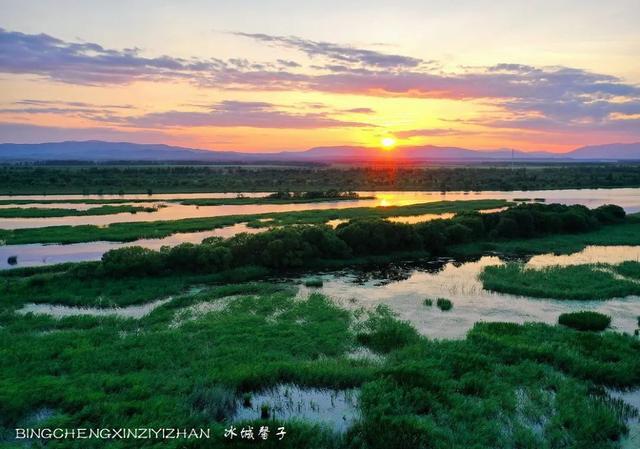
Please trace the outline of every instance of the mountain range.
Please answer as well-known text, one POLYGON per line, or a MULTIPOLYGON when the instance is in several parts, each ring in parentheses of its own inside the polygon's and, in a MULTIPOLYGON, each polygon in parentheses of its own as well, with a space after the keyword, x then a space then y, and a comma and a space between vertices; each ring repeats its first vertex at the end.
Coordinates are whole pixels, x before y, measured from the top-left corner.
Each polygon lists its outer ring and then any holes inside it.
POLYGON ((0 144, 0 162, 37 161, 82 161, 87 162, 138 161, 168 162, 173 161, 196 162, 240 163, 293 162, 358 163, 394 161, 399 162, 455 161, 468 162, 503 161, 595 161, 640 160, 640 143, 619 143, 589 146, 584 146, 565 153, 556 153, 543 151, 529 152, 509 149, 487 150, 477 150, 454 147, 424 146, 400 147, 385 152, 377 148, 353 146, 339 146, 317 147, 301 151, 288 151, 261 153, 205 150, 157 144, 138 144, 123 142, 89 141, 69 141, 33 144, 0 144))

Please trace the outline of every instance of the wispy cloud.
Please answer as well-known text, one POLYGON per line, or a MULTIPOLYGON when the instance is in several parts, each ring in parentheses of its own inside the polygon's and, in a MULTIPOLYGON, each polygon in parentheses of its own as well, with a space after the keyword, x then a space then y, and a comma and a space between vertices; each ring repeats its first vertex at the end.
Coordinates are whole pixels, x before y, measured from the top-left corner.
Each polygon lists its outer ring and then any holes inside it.
POLYGON ((455 136, 460 135, 474 133, 473 131, 462 130, 458 129, 448 128, 424 128, 422 129, 417 129, 403 130, 392 133, 397 137, 400 138, 425 137, 455 136))
POLYGON ((346 121, 333 118, 325 113, 291 113, 277 109, 276 105, 264 102, 224 101, 211 106, 208 111, 175 111, 157 112, 128 117, 105 115, 100 120, 108 123, 145 128, 188 127, 242 127, 265 128, 303 129, 310 129, 344 127, 373 127, 373 125, 364 122, 346 121))
MULTIPOLYGON (((190 82, 201 88, 261 91, 295 91, 471 101, 489 104, 503 112, 474 121, 479 126, 548 129, 592 128, 622 130, 640 135, 640 129, 633 130, 635 116, 640 113, 640 87, 614 76, 570 67, 536 67, 524 64, 502 63, 486 67, 468 67, 456 73, 446 73, 432 67, 429 60, 328 42, 315 41, 293 36, 274 36, 265 34, 239 33, 233 34, 269 44, 299 51, 314 59, 314 65, 302 66, 300 62, 286 59, 263 63, 242 58, 220 59, 181 58, 170 56, 147 57, 137 48, 119 50, 109 49, 95 43, 69 42, 44 34, 28 34, 0 29, 0 72, 35 75, 70 84, 126 84, 141 80, 190 82)), ((205 111, 169 111, 129 117, 103 110, 103 120, 138 126, 241 126, 287 128, 362 127, 369 124, 338 119, 333 116, 336 112, 298 113, 286 111, 271 104, 222 102, 205 111)), ((49 104, 24 103, 23 113, 35 113, 71 111, 88 114, 93 106, 85 104, 49 104)), ((352 108, 351 113, 370 113, 369 108, 352 108)))
POLYGON ((279 36, 257 33, 250 33, 236 32, 232 34, 249 38, 276 46, 282 46, 294 49, 302 52, 311 57, 323 57, 340 64, 353 64, 372 67, 388 69, 397 68, 414 68, 426 62, 421 59, 402 55, 383 53, 378 51, 336 44, 335 43, 315 41, 294 36, 279 36))

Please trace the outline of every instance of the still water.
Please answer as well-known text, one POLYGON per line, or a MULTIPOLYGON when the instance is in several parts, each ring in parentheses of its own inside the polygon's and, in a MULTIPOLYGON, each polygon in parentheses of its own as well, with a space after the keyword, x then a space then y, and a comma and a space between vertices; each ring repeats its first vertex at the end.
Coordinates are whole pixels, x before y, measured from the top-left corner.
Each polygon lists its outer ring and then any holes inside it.
MULTIPOLYGON (((219 194, 215 193, 177 194, 106 196, 55 195, 47 196, 0 196, 0 199, 62 200, 79 199, 128 199, 133 203, 147 206, 155 204, 165 206, 154 212, 145 212, 108 215, 52 218, 0 219, 0 229, 10 229, 66 225, 94 224, 103 226, 111 223, 159 220, 171 220, 188 218, 310 210, 333 208, 365 207, 415 204, 446 200, 473 200, 477 199, 536 200, 544 199, 546 203, 581 204, 591 207, 612 203, 622 206, 629 213, 640 212, 640 189, 634 188, 618 189, 587 189, 498 192, 494 191, 468 192, 358 192, 362 197, 376 196, 372 199, 366 199, 298 204, 229 205, 221 206, 190 206, 177 203, 171 200, 187 198, 235 198, 239 193, 219 194), (136 200, 153 198, 158 203, 135 203, 136 200)), ((137 245, 155 249, 165 245, 174 245, 185 242, 198 243, 207 237, 214 236, 228 237, 240 232, 259 232, 259 229, 248 228, 243 223, 210 231, 177 234, 161 239, 146 239, 125 243, 100 241, 67 245, 45 245, 37 244, 0 246, 0 269, 22 266, 44 265, 48 264, 97 260, 108 250, 125 246, 137 245), (17 256, 16 264, 10 265, 7 260, 13 256, 17 256)), ((452 214, 425 214, 416 216, 391 218, 392 220, 413 223, 438 218, 447 218, 452 214)), ((86 208, 100 206, 95 204, 60 203, 73 208, 86 208)), ((264 196, 269 193, 244 193, 247 197, 264 196)), ((335 226, 344 220, 333 220, 329 224, 335 226)), ((57 206, 61 204, 40 204, 44 207, 57 206)))
MULTIPOLYGON (((400 319, 410 322, 419 332, 428 337, 442 339, 463 338, 477 321, 494 321, 522 323, 535 321, 555 324, 561 313, 583 310, 597 311, 611 316, 613 330, 631 333, 638 327, 637 318, 640 314, 640 297, 633 296, 608 300, 576 301, 532 298, 484 290, 478 276, 486 266, 504 264, 503 260, 496 256, 485 256, 476 260, 462 261, 447 259, 435 260, 420 264, 396 264, 376 269, 348 270, 318 275, 323 281, 322 288, 308 288, 302 284, 299 288, 299 297, 305 297, 316 291, 326 295, 345 308, 371 310, 382 303, 397 313, 400 319), (453 301, 453 309, 445 312, 436 307, 435 299, 442 297, 453 301), (425 298, 432 298, 435 304, 429 307, 422 304, 425 298)), ((551 254, 534 256, 527 262, 527 266, 539 268, 544 266, 592 263, 618 263, 628 260, 640 260, 640 247, 632 246, 592 246, 571 255, 557 256, 551 254)))
MULTIPOLYGON (((0 219, 0 229, 12 229, 51 226, 88 224, 97 225, 107 225, 113 223, 150 221, 249 214, 311 210, 338 209, 357 207, 398 206, 439 201, 491 199, 519 200, 524 199, 544 199, 545 203, 582 204, 591 208, 606 204, 618 204, 630 213, 640 211, 640 188, 626 188, 624 189, 584 189, 498 192, 494 191, 464 192, 358 192, 360 196, 376 198, 295 204, 270 204, 206 206, 183 205, 170 200, 184 198, 218 198, 222 194, 163 194, 151 197, 158 201, 145 204, 149 206, 154 204, 162 206, 157 211, 93 216, 83 216, 52 218, 22 218, 0 219)), ((126 195, 118 198, 131 199, 134 203, 136 199, 149 198, 143 195, 126 195)), ((56 199, 52 196, 32 196, 31 199, 56 199)), ((244 196, 267 195, 265 194, 239 193, 244 196)), ((79 208, 79 204, 63 203, 73 208, 79 208)), ((94 199, 101 197, 92 197, 74 196, 75 199, 89 198, 94 199)), ((238 194, 227 194, 227 198, 235 198, 238 194)), ((0 197, 0 199, 18 199, 19 197, 0 197)), ((72 196, 66 195, 59 199, 72 199, 72 196)), ((34 207, 31 205, 18 205, 14 207, 34 207)), ((39 205, 43 207, 49 207, 45 204, 39 205)), ((91 207, 99 206, 93 203, 91 207)), ((83 209, 89 208, 84 204, 83 209)))
POLYGON ((0 245, 0 269, 19 267, 47 265, 69 262, 95 261, 100 260, 103 254, 108 251, 119 248, 131 246, 140 246, 151 249, 158 250, 163 246, 175 246, 182 243, 201 243, 203 239, 210 237, 220 237, 227 238, 242 232, 255 233, 266 230, 266 228, 248 228, 244 222, 233 225, 208 231, 185 233, 177 233, 160 239, 142 239, 130 242, 116 242, 100 241, 69 244, 40 244, 0 245), (9 258, 16 256, 16 264, 9 264, 9 258))

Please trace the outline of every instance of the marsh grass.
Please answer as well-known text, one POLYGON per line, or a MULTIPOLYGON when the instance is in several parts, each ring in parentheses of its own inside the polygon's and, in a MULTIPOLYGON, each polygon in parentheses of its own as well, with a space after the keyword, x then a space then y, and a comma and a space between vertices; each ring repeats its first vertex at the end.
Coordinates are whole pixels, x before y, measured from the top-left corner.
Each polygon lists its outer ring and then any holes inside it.
MULTIPOLYGON (((494 449, 498 447, 549 448, 559 441, 576 441, 575 448, 608 447, 625 433, 625 408, 608 400, 598 385, 622 388, 640 385, 640 342, 631 337, 613 333, 589 334, 553 325, 493 323, 477 324, 464 341, 431 341, 419 336, 411 326, 396 319, 388 309, 380 308, 370 313, 363 323, 356 325, 352 314, 335 306, 324 296, 314 293, 306 300, 294 299, 293 288, 257 283, 215 287, 179 297, 138 321, 111 318, 73 317, 57 320, 40 316, 15 317, 3 304, 0 334, 0 428, 7 431, 44 406, 57 411, 47 422, 62 427, 99 427, 106 422, 117 427, 151 426, 210 427, 215 440, 190 443, 191 448, 224 447, 223 431, 233 406, 247 400, 249 393, 285 383, 337 389, 360 387, 361 421, 341 437, 315 422, 286 421, 287 438, 264 447, 335 449, 397 449, 413 447, 494 449), (168 327, 175 314, 185 307, 200 301, 213 301, 229 295, 236 297, 224 309, 203 315, 177 328, 168 327), (381 364, 347 358, 349 351, 362 341, 375 350, 389 354, 381 364)), ((273 424, 269 415, 262 420, 232 423, 236 426, 273 424)), ((165 441, 147 441, 145 447, 173 447, 165 441)), ((77 448, 73 440, 60 440, 55 447, 77 448)), ((235 440, 229 447, 252 447, 235 440)), ((122 447, 139 447, 124 441, 122 447)))
POLYGON ((91 208, 84 210, 75 209, 53 208, 0 208, 0 218, 48 218, 74 216, 84 216, 107 215, 124 213, 151 212, 156 212, 158 208, 152 207, 134 206, 130 205, 110 206, 105 205, 98 207, 91 208))
POLYGON ((392 312, 387 307, 380 305, 375 311, 370 313, 368 319, 361 324, 357 336, 358 342, 376 352, 387 353, 418 341, 419 337, 415 329, 407 322, 397 320, 392 312))
POLYGON ((0 272, 0 291, 2 295, 4 307, 10 306, 17 307, 25 302, 58 304, 70 306, 86 306, 107 307, 124 306, 143 303, 169 296, 185 293, 191 285, 213 285, 221 283, 231 284, 245 282, 263 277, 269 273, 267 269, 256 267, 244 267, 211 274, 173 274, 162 276, 120 277, 116 278, 102 276, 94 273, 95 263, 85 264, 88 275, 80 274, 81 266, 71 264, 29 269, 24 269, 18 274, 12 270, 0 272))
POLYGON ((165 221, 115 223, 102 227, 93 225, 61 226, 7 230, 0 230, 0 240, 4 240, 6 244, 49 243, 76 243, 94 241, 113 241, 124 242, 147 238, 163 238, 175 233, 195 232, 209 230, 246 222, 252 227, 265 227, 298 224, 322 224, 334 219, 351 219, 367 217, 376 217, 380 218, 431 213, 457 212, 496 208, 508 205, 505 200, 472 200, 468 201, 443 201, 403 206, 377 207, 359 207, 340 209, 330 209, 282 212, 185 219, 165 221), (267 222, 260 220, 271 219, 267 222))
POLYGON ((640 284, 622 279, 616 279, 612 273, 602 269, 605 265, 589 265, 555 266, 540 268, 526 268, 522 263, 508 263, 501 266, 489 266, 479 275, 485 289, 499 292, 532 297, 574 300, 601 300, 640 294, 640 284))
POLYGON ((560 315, 558 321, 559 324, 581 331, 602 331, 609 327, 611 321, 611 317, 600 313, 589 311, 582 311, 578 312, 566 313, 560 315))

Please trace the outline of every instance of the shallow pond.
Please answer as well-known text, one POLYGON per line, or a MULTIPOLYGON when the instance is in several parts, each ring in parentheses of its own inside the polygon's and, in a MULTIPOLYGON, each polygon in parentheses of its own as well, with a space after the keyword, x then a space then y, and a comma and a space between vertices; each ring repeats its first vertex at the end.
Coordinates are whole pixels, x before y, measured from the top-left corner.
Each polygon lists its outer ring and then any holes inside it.
MULTIPOLYGON (((583 310, 597 311, 611 316, 613 330, 633 333, 637 327, 637 318, 640 314, 640 297, 633 296, 608 300, 574 301, 532 298, 493 292, 484 290, 478 276, 485 266, 504 264, 498 256, 485 256, 476 260, 456 261, 449 259, 433 260, 418 264, 395 264, 380 268, 364 267, 360 269, 320 274, 315 277, 323 279, 323 287, 317 288, 300 285, 298 294, 304 298, 312 292, 320 292, 330 297, 339 304, 348 309, 373 309, 379 304, 385 304, 398 314, 400 319, 408 321, 421 333, 429 337, 442 339, 463 338, 477 321, 496 321, 521 323, 535 321, 555 324, 561 313, 583 310), (441 297, 453 301, 453 309, 442 312, 435 304, 435 299, 441 297), (434 300, 434 306, 426 306, 422 303, 426 297, 434 300)), ((528 265, 539 267, 558 264, 578 264, 594 262, 617 263, 627 260, 636 260, 640 255, 640 247, 589 247, 582 251, 566 256, 543 255, 531 258, 528 265)))
POLYGON ((627 420, 627 424, 629 428, 629 432, 621 441, 621 449, 636 449, 640 448, 640 389, 636 389, 634 390, 621 391, 617 390, 608 390, 609 395, 614 398, 622 400, 625 403, 636 409, 639 413, 627 420))
POLYGON ((334 430, 340 432, 346 431, 359 417, 357 401, 358 391, 354 389, 346 390, 337 390, 300 387, 292 384, 282 384, 270 389, 252 393, 250 397, 250 404, 241 399, 237 402, 235 415, 232 420, 254 420, 264 418, 262 408, 268 409, 268 419, 280 422, 292 419, 302 420, 325 425, 334 430))

